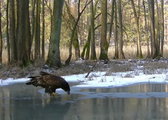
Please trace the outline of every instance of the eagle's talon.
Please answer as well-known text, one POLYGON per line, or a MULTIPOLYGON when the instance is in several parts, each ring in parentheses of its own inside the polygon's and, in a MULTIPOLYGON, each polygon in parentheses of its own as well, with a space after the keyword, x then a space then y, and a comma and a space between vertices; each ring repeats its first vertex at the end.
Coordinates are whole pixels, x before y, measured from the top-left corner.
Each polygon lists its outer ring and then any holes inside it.
POLYGON ((53 92, 54 93, 50 93, 50 96, 57 96, 57 94, 53 92))

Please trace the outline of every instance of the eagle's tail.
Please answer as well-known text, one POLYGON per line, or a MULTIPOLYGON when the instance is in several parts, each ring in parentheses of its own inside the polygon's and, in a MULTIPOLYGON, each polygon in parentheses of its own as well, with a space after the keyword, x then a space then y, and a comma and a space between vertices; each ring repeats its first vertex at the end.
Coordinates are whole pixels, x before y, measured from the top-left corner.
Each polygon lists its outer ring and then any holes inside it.
POLYGON ((38 86, 38 81, 36 77, 28 77, 32 79, 25 84, 27 85, 31 85, 38 86))

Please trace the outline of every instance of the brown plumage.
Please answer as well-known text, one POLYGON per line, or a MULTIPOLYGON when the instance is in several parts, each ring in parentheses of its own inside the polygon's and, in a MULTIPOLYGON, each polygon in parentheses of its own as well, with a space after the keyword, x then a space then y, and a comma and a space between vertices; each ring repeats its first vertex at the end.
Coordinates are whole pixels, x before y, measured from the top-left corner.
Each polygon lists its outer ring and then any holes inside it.
POLYGON ((41 86, 41 87, 45 88, 45 92, 50 94, 50 95, 54 94, 57 88, 62 88, 65 92, 66 90, 67 94, 70 94, 70 88, 68 82, 65 81, 65 79, 59 76, 55 76, 55 75, 44 72, 40 72, 40 76, 28 77, 31 78, 30 81, 29 81, 25 84, 29 85, 33 85, 37 87, 37 86, 41 86))

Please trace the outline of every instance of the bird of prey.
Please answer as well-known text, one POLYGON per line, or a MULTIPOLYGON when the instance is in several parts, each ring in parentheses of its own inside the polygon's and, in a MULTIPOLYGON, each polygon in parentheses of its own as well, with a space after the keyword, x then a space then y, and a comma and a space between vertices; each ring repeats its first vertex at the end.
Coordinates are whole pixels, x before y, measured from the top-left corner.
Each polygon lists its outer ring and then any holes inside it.
POLYGON ((45 92, 51 94, 49 95, 54 96, 57 88, 61 88, 66 92, 68 93, 66 94, 70 94, 70 87, 67 81, 63 78, 62 77, 51 74, 44 72, 40 72, 40 76, 33 76, 29 77, 30 79, 31 80, 26 83, 28 85, 33 85, 37 87, 37 86, 41 86, 41 87, 45 88, 45 92))

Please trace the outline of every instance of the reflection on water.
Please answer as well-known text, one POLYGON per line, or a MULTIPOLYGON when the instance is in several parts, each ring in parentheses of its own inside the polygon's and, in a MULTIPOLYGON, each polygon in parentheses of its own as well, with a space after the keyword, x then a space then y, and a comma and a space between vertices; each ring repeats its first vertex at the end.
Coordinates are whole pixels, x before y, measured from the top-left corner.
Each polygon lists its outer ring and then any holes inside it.
POLYGON ((8 86, 0 87, 0 120, 153 120, 151 119, 160 120, 164 120, 168 119, 168 95, 166 91, 168 91, 168 85, 158 84, 153 84, 137 85, 118 88, 108 88, 90 89, 76 90, 72 88, 72 94, 69 96, 65 94, 62 94, 55 97, 51 97, 45 94, 40 94, 39 89, 32 86, 27 86, 23 84, 18 84, 16 85, 12 85, 8 86))

